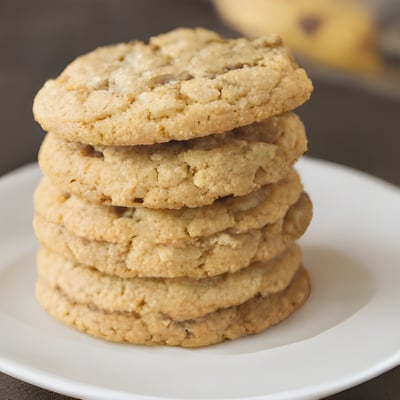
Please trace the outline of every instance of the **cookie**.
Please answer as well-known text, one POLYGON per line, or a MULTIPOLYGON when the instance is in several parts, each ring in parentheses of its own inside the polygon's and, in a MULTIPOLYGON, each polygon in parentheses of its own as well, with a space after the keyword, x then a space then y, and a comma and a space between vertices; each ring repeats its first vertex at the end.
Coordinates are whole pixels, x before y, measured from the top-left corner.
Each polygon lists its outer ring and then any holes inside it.
POLYGON ((241 233, 273 223, 284 217, 289 207, 296 202, 303 190, 299 175, 293 169, 288 175, 277 183, 264 186, 259 190, 242 197, 226 197, 208 206, 196 208, 184 208, 177 210, 150 209, 142 207, 138 208, 125 208, 99 205, 85 201, 73 195, 66 193, 51 183, 49 179, 43 178, 36 190, 34 196, 35 212, 49 222, 56 224, 62 224, 67 230, 75 235, 91 240, 118 242, 130 241, 135 237, 149 238, 155 243, 167 243, 173 241, 209 236, 222 231, 227 231, 231 233, 241 233))
POLYGON ((66 140, 98 145, 124 145, 151 144, 177 140, 184 140, 228 131, 234 128, 260 121, 293 109, 306 101, 312 92, 312 85, 304 70, 298 67, 277 36, 271 35, 251 41, 246 39, 223 39, 216 33, 199 28, 195 29, 178 29, 150 39, 149 43, 133 42, 103 47, 78 58, 67 67, 57 79, 47 81, 35 98, 33 109, 35 118, 46 131, 53 132, 66 140))
POLYGON ((162 313, 143 314, 139 312, 105 311, 92 304, 85 304, 78 302, 73 298, 69 298, 59 287, 52 286, 43 279, 38 279, 36 287, 36 295, 40 304, 50 315, 68 325, 93 336, 110 341, 140 344, 162 344, 174 346, 193 347, 205 346, 247 335, 258 333, 280 322, 288 317, 306 301, 310 292, 310 281, 307 273, 302 267, 296 274, 292 282, 284 291, 266 296, 257 296, 240 305, 222 309, 198 318, 186 320, 174 320, 162 313))
POLYGON ((240 128, 224 134, 205 137, 183 142, 172 142, 149 146, 116 147, 112 146, 89 146, 84 144, 64 141, 49 133, 42 144, 39 156, 39 163, 43 173, 64 190, 95 203, 115 206, 178 209, 184 207, 197 207, 210 204, 219 198, 227 196, 242 196, 260 189, 263 185, 277 182, 288 174, 296 160, 306 151, 307 143, 304 127, 298 116, 292 112, 240 128))
POLYGON ((95 269, 73 263, 44 248, 40 249, 37 256, 39 278, 47 282, 53 287, 57 287, 68 296, 80 304, 93 305, 107 312, 137 312, 143 315, 156 312, 167 315, 173 320, 193 319, 217 310, 240 304, 258 295, 264 296, 284 290, 289 284, 300 265, 301 259, 301 253, 298 246, 292 245, 275 258, 267 263, 256 263, 233 274, 224 274, 217 277, 198 280, 183 278, 171 278, 167 279, 153 278, 136 278, 124 279, 102 273, 95 269))
POLYGON ((302 236, 310 221, 312 214, 312 204, 305 192, 296 203, 290 207, 285 217, 260 229, 254 229, 245 233, 237 234, 223 232, 202 238, 197 238, 160 244, 153 243, 150 238, 134 238, 130 241, 118 243, 113 243, 101 241, 91 241, 72 234, 61 225, 49 222, 39 215, 34 216, 34 228, 39 241, 47 248, 76 263, 95 267, 100 271, 122 277, 187 277, 198 279, 236 271, 247 266, 256 261, 267 261, 281 253, 286 246, 302 236))
POLYGON ((377 42, 378 31, 376 22, 368 3, 358 1, 316 0, 254 0, 250 2, 246 0, 214 0, 217 9, 225 21, 245 35, 255 37, 273 32, 278 33, 289 46, 300 55, 305 56, 314 61, 335 67, 365 72, 377 71, 381 66, 377 42))

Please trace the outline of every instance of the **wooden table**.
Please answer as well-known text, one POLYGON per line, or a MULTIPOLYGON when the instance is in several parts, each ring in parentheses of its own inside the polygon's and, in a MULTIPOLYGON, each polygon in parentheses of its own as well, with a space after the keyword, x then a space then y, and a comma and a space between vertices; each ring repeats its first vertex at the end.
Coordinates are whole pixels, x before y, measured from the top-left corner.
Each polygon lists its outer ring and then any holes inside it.
MULTIPOLYGON (((150 35, 166 31, 177 26, 201 26, 214 29, 225 35, 236 35, 221 23, 209 2, 180 0, 169 1, 157 0, 136 1, 128 0, 43 0, 39 1, 16 0, 0 2, 0 108, 2 127, 0 138, 0 175, 16 167, 35 160, 39 145, 44 134, 32 118, 31 107, 33 97, 46 78, 57 75, 67 63, 78 55, 100 45, 133 39, 145 39, 150 35)), ((355 167, 400 185, 400 130, 400 101, 383 97, 363 90, 316 79, 313 99, 299 110, 306 125, 310 144, 308 155, 355 167)), ((363 399, 375 399, 396 400, 400 398, 400 367, 368 382, 330 397, 329 400, 363 399)), ((67 397, 40 389, 0 373, 0 399, 44 399, 59 400, 67 397)))

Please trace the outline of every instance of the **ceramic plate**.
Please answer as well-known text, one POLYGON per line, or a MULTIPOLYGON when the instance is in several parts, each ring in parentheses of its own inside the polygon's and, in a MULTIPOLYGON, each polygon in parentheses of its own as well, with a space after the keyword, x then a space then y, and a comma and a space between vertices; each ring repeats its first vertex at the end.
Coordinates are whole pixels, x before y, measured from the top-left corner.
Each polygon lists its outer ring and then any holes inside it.
POLYGON ((314 220, 302 242, 305 264, 310 272, 313 288, 311 296, 306 305, 285 322, 258 335, 202 349, 190 350, 176 348, 135 346, 109 343, 94 339, 64 326, 45 314, 34 299, 35 267, 34 255, 37 245, 31 229, 32 205, 32 192, 41 175, 34 164, 0 178, 0 370, 21 379, 58 392, 85 399, 162 399, 171 398, 194 399, 316 399, 350 387, 384 372, 400 363, 400 190, 377 179, 356 171, 326 162, 304 158, 298 164, 305 186, 315 205, 314 220))

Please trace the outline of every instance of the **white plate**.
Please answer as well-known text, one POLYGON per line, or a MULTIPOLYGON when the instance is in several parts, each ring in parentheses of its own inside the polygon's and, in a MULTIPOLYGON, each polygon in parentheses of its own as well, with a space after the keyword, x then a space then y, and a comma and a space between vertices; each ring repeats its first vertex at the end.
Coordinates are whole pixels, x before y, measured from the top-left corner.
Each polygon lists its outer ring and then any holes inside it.
POLYGON ((87 399, 136 399, 140 398, 229 399, 237 398, 258 399, 308 399, 320 397, 345 389, 379 374, 400 363, 400 190, 365 174, 322 161, 304 159, 297 165, 315 205, 314 221, 302 242, 313 285, 312 295, 306 305, 287 321, 259 335, 198 350, 113 344, 94 339, 64 326, 46 315, 37 304, 33 294, 35 275, 34 251, 37 246, 31 229, 32 191, 39 178, 37 166, 26 167, 0 179, 0 370, 31 383, 69 395, 87 399))

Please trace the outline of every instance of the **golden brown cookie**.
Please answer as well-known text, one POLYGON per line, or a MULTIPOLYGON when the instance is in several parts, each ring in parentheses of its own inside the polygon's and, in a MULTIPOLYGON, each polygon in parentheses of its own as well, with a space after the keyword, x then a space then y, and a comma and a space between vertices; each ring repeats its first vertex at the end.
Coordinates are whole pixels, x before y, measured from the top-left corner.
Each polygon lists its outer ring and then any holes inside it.
POLYGON ((264 296, 284 290, 288 286, 300 265, 301 259, 301 252, 298 246, 292 245, 274 259, 266 263, 255 263, 235 273, 221 275, 217 277, 198 280, 186 278, 136 278, 124 279, 99 272, 97 269, 80 265, 67 260, 43 247, 38 251, 37 260, 39 278, 45 281, 52 287, 57 287, 70 298, 81 304, 92 305, 107 312, 135 312, 145 315, 152 313, 159 313, 164 314, 175 320, 191 319, 196 318, 217 310, 240 304, 258 295, 264 296))
POLYGON ((172 142, 149 146, 114 147, 110 146, 89 146, 84 144, 64 141, 49 133, 42 144, 39 156, 39 163, 43 173, 64 190, 96 203, 109 205, 130 207, 167 208, 197 207, 210 204, 219 198, 231 195, 242 196, 259 189, 266 184, 277 182, 288 174, 296 160, 306 151, 307 143, 304 127, 299 117, 291 112, 262 122, 249 125, 221 135, 214 135, 182 142, 172 142))
POLYGON ((312 204, 305 192, 296 203, 290 207, 285 217, 260 229, 255 229, 239 234, 221 232, 210 236, 169 242, 162 244, 155 243, 149 238, 138 237, 126 242, 114 243, 99 241, 88 240, 75 235, 65 229, 62 225, 49 222, 41 216, 35 215, 34 226, 37 237, 44 246, 66 258, 76 263, 95 267, 100 271, 124 277, 187 277, 198 279, 236 271, 247 266, 256 261, 267 261, 281 253, 286 246, 299 238, 305 231, 312 217, 312 204))
POLYGON ((47 81, 35 98, 33 110, 36 119, 46 131, 53 132, 66 140, 87 143, 94 145, 124 145, 151 144, 176 140, 182 140, 225 132, 237 127, 260 121, 293 109, 306 101, 311 94, 312 85, 304 70, 299 68, 277 36, 271 35, 251 41, 246 39, 224 39, 214 32, 198 29, 178 29, 152 38, 146 43, 136 41, 99 48, 78 58, 67 67, 57 79, 47 81))
POLYGON ((111 242, 120 242, 129 241, 136 237, 149 238, 155 243, 165 243, 199 237, 209 236, 222 231, 228 231, 232 233, 241 233, 273 223, 284 217, 289 207, 297 201, 303 190, 299 175, 293 169, 287 176, 275 184, 266 185, 259 190, 242 197, 227 197, 219 200, 208 206, 196 208, 185 208, 176 210, 139 208, 129 208, 98 205, 66 193, 51 183, 48 178, 43 178, 36 190, 34 196, 35 212, 49 222, 62 225, 73 234, 87 239, 111 242))
POLYGON ((291 283, 284 291, 264 297, 257 296, 238 306, 222 309, 199 318, 187 320, 174 320, 164 314, 158 312, 143 315, 139 312, 105 311, 92 304, 85 304, 68 297, 60 288, 50 285, 45 279, 39 279, 36 286, 36 296, 42 307, 51 315, 66 324, 86 333, 102 339, 117 342, 126 342, 138 344, 163 344, 175 346, 196 347, 208 345, 260 332, 285 319, 303 304, 309 296, 310 290, 310 282, 306 271, 302 267, 297 273, 291 283))

